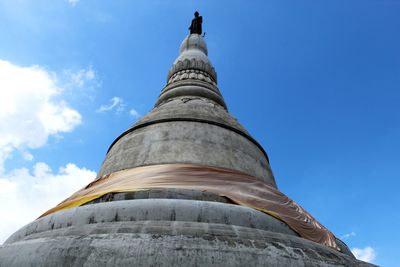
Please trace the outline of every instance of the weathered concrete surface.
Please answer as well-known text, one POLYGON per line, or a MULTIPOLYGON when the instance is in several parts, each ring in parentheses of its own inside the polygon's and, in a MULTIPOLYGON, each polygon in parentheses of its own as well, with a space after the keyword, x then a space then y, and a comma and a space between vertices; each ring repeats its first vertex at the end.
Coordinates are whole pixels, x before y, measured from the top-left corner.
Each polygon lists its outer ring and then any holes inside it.
POLYGON ((183 119, 194 119, 214 122, 223 125, 233 128, 237 131, 250 136, 250 135, 242 125, 229 113, 221 106, 209 99, 204 97, 186 96, 184 97, 178 97, 172 98, 155 107, 152 111, 142 117, 134 126, 142 125, 154 121, 178 118, 183 119))
POLYGON ((179 221, 192 222, 215 223, 242 226, 266 230, 293 235, 297 235, 284 223, 262 212, 249 208, 241 206, 223 203, 205 201, 174 199, 140 199, 136 200, 129 200, 108 202, 82 206, 61 211, 48 215, 33 222, 24 227, 12 235, 5 243, 15 242, 20 240, 27 236, 55 229, 65 228, 71 226, 78 226, 103 222, 134 221, 179 221))
POLYGON ((268 184, 276 186, 274 178, 265 153, 247 134, 236 120, 229 115, 222 107, 204 98, 192 98, 188 97, 174 99, 158 107, 133 126, 134 130, 129 130, 120 137, 110 148, 99 172, 98 177, 121 170, 141 166, 172 163, 188 163, 209 166, 215 166, 228 168, 241 171, 250 175, 261 178, 268 184))
POLYGON ((251 141, 239 134, 230 130, 214 125, 202 122, 188 121, 171 121, 153 124, 140 128, 125 135, 115 143, 108 153, 99 173, 98 177, 115 172, 120 170, 142 166, 151 165, 173 163, 188 163, 200 165, 222 167, 241 171, 250 175, 260 178, 270 185, 275 186, 273 176, 268 163, 262 152, 251 141))
POLYGON ((52 230, 29 236, 18 242, 10 243, 0 247, 0 266, 128 266, 296 266, 374 266, 356 260, 352 257, 333 250, 322 245, 293 236, 239 226, 192 222, 150 221, 95 223, 52 230))

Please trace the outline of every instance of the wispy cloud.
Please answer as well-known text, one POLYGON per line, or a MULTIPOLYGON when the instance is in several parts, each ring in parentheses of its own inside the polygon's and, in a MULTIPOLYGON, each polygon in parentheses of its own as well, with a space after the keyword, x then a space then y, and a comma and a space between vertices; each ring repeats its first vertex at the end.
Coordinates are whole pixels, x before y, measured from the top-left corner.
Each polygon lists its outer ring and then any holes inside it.
POLYGON ((124 102, 124 100, 120 97, 115 96, 110 99, 108 104, 102 105, 95 111, 99 113, 109 112, 116 111, 114 112, 120 115, 123 111, 125 115, 126 113, 133 117, 133 118, 138 119, 141 115, 135 108, 131 108, 128 112, 125 113, 126 108, 127 106, 124 102))
POLYGON ((69 72, 70 78, 72 82, 75 86, 82 87, 84 87, 85 86, 87 82, 94 80, 96 76, 96 74, 91 65, 89 68, 85 69, 81 69, 77 71, 73 72, 69 72))
POLYGON ((356 236, 356 233, 354 232, 350 232, 352 233, 348 233, 341 236, 341 239, 348 239, 348 238, 356 236))
POLYGON ((368 246, 364 248, 355 248, 351 249, 351 251, 357 259, 368 262, 373 263, 373 262, 376 257, 376 253, 374 249, 372 247, 368 246))
POLYGON ((95 100, 95 96, 97 93, 97 88, 101 87, 101 81, 97 72, 91 64, 89 66, 77 68, 69 68, 65 69, 57 75, 57 82, 63 85, 63 92, 66 98, 70 100, 74 99, 79 103, 84 103, 88 100, 93 103, 95 100))
POLYGON ((114 96, 110 99, 109 104, 100 106, 96 111, 97 112, 106 112, 114 110, 118 113, 124 110, 125 106, 122 98, 114 96))
POLYGON ((71 6, 75 6, 80 0, 68 0, 68 2, 71 6))
POLYGON ((133 118, 138 119, 141 115, 140 113, 133 108, 129 111, 129 113, 133 118))

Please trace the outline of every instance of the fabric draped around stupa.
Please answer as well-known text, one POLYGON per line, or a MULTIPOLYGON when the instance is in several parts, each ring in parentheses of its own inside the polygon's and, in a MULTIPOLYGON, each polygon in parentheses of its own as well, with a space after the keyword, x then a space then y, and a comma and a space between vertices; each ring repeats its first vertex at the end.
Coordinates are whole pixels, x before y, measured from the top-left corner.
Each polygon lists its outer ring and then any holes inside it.
POLYGON ((335 236, 315 219, 299 205, 278 190, 255 177, 230 169, 188 164, 164 164, 162 165, 157 165, 134 168, 113 173, 102 177, 94 181, 42 215, 41 217, 61 210, 76 207, 98 198, 109 193, 126 192, 153 189, 191 189, 201 191, 208 191, 228 198, 235 203, 262 211, 277 218, 285 223, 302 237, 334 248, 340 250, 336 243, 335 236))

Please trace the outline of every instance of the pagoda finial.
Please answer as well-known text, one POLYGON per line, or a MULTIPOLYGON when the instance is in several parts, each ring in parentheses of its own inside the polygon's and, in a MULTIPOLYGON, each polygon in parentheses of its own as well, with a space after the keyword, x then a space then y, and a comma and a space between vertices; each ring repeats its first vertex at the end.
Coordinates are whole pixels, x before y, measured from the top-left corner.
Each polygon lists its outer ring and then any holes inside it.
POLYGON ((191 25, 189 28, 190 32, 190 34, 197 34, 201 35, 202 33, 202 16, 199 16, 199 12, 196 11, 194 14, 195 18, 192 20, 191 25))

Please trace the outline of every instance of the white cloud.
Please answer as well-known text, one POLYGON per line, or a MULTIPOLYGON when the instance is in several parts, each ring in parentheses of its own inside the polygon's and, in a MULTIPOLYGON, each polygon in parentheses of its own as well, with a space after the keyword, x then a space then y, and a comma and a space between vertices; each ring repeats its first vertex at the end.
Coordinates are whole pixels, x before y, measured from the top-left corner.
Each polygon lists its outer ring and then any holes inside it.
POLYGON ((114 96, 110 99, 109 103, 111 104, 99 106, 101 107, 97 109, 96 112, 106 112, 115 109, 117 113, 119 113, 123 111, 125 107, 125 105, 122 98, 114 96))
POLYGON ((376 256, 375 250, 372 247, 368 246, 364 248, 355 248, 351 249, 351 251, 357 259, 368 262, 372 263, 376 256))
POLYGON ((139 112, 137 112, 133 107, 129 112, 130 115, 136 119, 140 117, 141 116, 139 112))
MULTIPOLYGON (((0 59, 0 204, 0 212, 3 216, 0 222, 0 244, 14 231, 38 217, 42 213, 56 204, 92 180, 96 176, 93 171, 82 169, 73 164, 68 164, 55 174, 46 163, 36 163, 33 169, 33 175, 27 168, 20 168, 5 172, 4 167, 5 161, 13 156, 13 151, 19 151, 23 159, 31 161, 33 157, 30 150, 45 146, 50 135, 59 138, 61 133, 69 132, 82 122, 80 112, 70 107, 63 98, 63 89, 59 87, 56 75, 39 66, 22 67, 0 59)), ((82 74, 86 80, 94 78, 94 71, 88 70, 82 74)))
POLYGON ((96 89, 101 86, 101 81, 98 74, 90 64, 88 67, 82 68, 69 68, 65 69, 57 75, 58 83, 63 85, 63 95, 69 99, 74 100, 78 103, 82 103, 87 104, 88 99, 92 103, 95 101, 96 89), (76 93, 79 92, 79 94, 76 93))
POLYGON ((21 156, 22 156, 24 160, 28 161, 32 161, 34 157, 33 156, 29 151, 25 150, 21 150, 20 153, 21 151, 21 156))
POLYGON ((71 6, 75 6, 80 0, 68 0, 68 1, 71 6))
POLYGON ((348 238, 356 236, 356 233, 354 232, 350 232, 352 233, 343 234, 345 235, 341 236, 341 239, 348 239, 348 238))
POLYGON ((94 80, 96 76, 96 74, 91 65, 88 69, 81 69, 75 72, 67 71, 73 84, 79 87, 83 87, 89 82, 94 80))
POLYGON ((17 186, 17 184, 6 179, 0 178, 0 194, 7 194, 16 192, 17 186))
POLYGON ((71 163, 59 169, 55 174, 46 163, 40 162, 34 165, 32 174, 27 168, 14 169, 0 178, 0 208, 0 214, 4 215, 0 221, 0 245, 14 232, 26 224, 34 220, 43 213, 57 204, 90 182, 95 178, 96 173, 87 169, 78 167, 71 163))
MULTIPOLYGON (((0 225, 0 244, 11 234, 24 225, 35 219, 48 209, 54 206, 75 191, 81 188, 94 179, 96 173, 71 163, 54 173, 46 163, 40 162, 35 164, 32 170, 21 168, 5 171, 4 166, 5 161, 12 157, 14 151, 19 151, 22 158, 29 161, 33 161, 33 156, 30 151, 45 145, 50 135, 61 140, 61 133, 70 132, 81 123, 81 116, 79 112, 68 105, 66 101, 62 99, 64 91, 58 84, 56 75, 39 66, 22 67, 0 59, 0 204, 0 212, 1 216, 0 225)), ((94 79, 95 75, 91 68, 87 70, 82 70, 77 73, 73 81, 78 86, 83 86, 86 81, 94 79)))
POLYGON ((57 79, 56 75, 38 66, 22 67, 0 59, 0 154, 0 174, 4 173, 4 162, 11 156, 12 152, 16 150, 21 152, 24 158, 32 160, 33 157, 28 150, 38 148, 46 144, 49 136, 72 131, 75 127, 81 123, 81 116, 79 112, 71 108, 64 100, 60 99, 63 91, 57 84, 57 79))
MULTIPOLYGON (((119 114, 125 110, 126 106, 123 99, 120 97, 114 96, 109 100, 109 104, 103 105, 102 105, 95 111, 99 113, 113 111, 114 109, 116 113, 119 114)), ((136 109, 132 108, 128 111, 129 115, 136 119, 140 117, 141 115, 136 109)))

